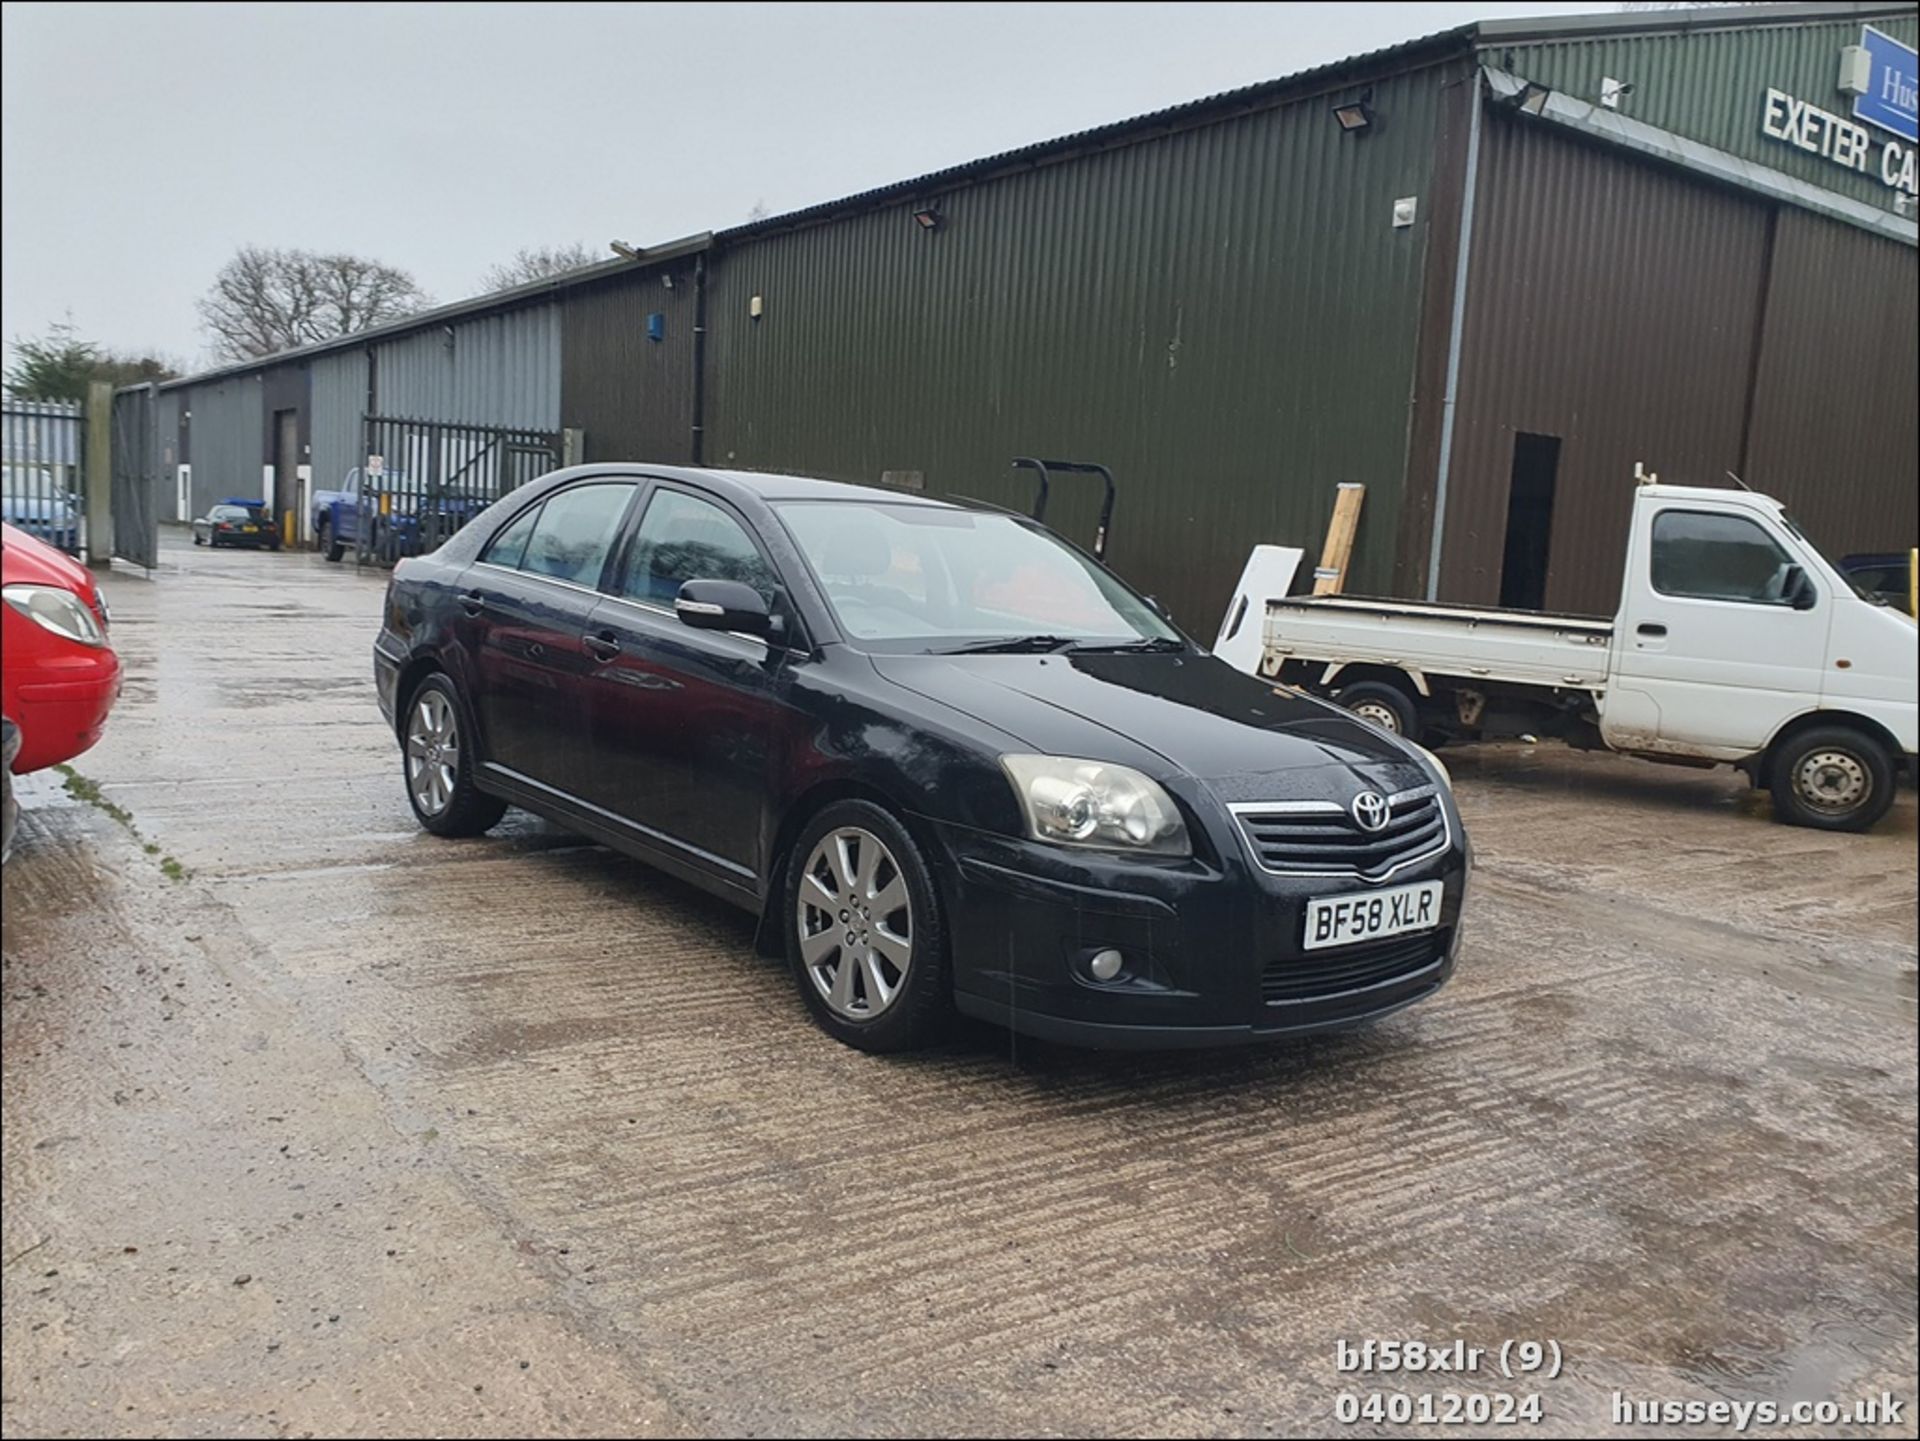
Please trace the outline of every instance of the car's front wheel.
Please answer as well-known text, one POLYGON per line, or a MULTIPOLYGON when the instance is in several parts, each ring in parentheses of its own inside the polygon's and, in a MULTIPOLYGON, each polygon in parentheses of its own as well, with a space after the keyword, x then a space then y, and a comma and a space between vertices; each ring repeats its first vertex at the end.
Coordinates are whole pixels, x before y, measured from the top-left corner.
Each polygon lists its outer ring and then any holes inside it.
POLYGON ((463 712, 451 681, 442 674, 428 676, 409 697, 402 730, 404 773, 409 801, 420 824, 431 833, 449 838, 480 835, 501 820, 507 802, 479 791, 472 780, 475 757, 464 731, 463 712))
POLYGON ((788 956, 804 1001, 820 1026, 848 1045, 874 1052, 903 1051, 926 1043, 940 1034, 951 1008, 946 925, 927 863, 915 840, 888 811, 865 801, 842 801, 824 808, 801 832, 787 868, 784 909, 788 956))

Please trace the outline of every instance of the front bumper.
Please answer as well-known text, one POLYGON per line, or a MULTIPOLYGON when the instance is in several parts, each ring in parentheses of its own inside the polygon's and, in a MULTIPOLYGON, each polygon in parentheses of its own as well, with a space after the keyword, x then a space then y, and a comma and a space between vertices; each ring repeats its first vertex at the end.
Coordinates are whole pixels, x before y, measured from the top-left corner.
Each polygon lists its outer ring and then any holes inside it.
POLYGON ((20 751, 11 764, 15 774, 23 774, 75 758, 98 743, 121 686, 121 666, 113 650, 103 648, 60 659, 60 663, 39 665, 11 687, 8 708, 21 733, 20 751))
POLYGON ((956 1007, 962 1012, 1040 1038, 1098 1048, 1171 1049, 1255 1043, 1363 1024, 1424 999, 1444 985, 1454 970, 1471 858, 1456 817, 1448 849, 1377 884, 1350 877, 1276 875, 1223 848, 1224 860, 1164 862, 1063 848, 945 825, 934 826, 945 858, 956 1007), (1306 953, 1301 946, 1308 900, 1433 880, 1444 885, 1438 926, 1427 932, 1306 953), (1086 958, 1107 947, 1121 951, 1127 966, 1116 982, 1100 984, 1085 969, 1086 958))

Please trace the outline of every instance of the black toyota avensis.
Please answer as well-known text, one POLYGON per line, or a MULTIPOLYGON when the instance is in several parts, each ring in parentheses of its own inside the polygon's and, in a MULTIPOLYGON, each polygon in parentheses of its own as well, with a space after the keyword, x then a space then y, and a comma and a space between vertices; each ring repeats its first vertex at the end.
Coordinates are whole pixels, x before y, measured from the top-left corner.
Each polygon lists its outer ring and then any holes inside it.
POLYGON ((422 826, 440 836, 484 833, 511 803, 538 812, 755 912, 761 952, 785 957, 818 1023, 849 1045, 891 1051, 928 1039, 951 1009, 1038 1036, 1095 1046, 1190 1046, 1261 1040, 1374 1018, 1432 994, 1451 974, 1470 853, 1444 770, 1430 754, 1320 701, 1235 671, 1194 644, 1098 562, 1022 516, 810 478, 606 464, 562 470, 514 491, 434 553, 399 564, 374 654, 379 697, 403 747, 406 790, 422 826))

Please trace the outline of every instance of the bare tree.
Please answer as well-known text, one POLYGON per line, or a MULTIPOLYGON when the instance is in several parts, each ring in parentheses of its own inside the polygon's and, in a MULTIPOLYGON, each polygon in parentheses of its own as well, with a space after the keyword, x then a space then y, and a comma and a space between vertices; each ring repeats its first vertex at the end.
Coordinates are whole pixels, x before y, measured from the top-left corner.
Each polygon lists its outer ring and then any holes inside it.
POLYGON ((198 304, 204 328, 218 357, 235 360, 249 359, 355 332, 418 311, 431 302, 409 273, 383 263, 358 256, 247 246, 219 271, 211 288, 198 304))
POLYGON ((597 264, 605 257, 584 243, 577 241, 550 247, 521 247, 509 262, 492 266, 482 278, 483 291, 502 290, 597 264))
POLYGON ((771 213, 763 198, 755 201, 749 210, 746 218, 748 223, 752 223, 768 218, 771 213))

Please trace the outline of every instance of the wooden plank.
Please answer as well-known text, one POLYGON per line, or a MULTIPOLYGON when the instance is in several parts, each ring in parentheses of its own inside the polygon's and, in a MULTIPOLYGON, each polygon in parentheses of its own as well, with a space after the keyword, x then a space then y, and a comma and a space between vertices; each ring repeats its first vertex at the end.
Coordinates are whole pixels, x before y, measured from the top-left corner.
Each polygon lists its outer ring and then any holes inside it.
POLYGON ((1347 569, 1356 536, 1366 486, 1356 482, 1341 482, 1337 488, 1336 501, 1319 566, 1316 570, 1313 595, 1339 594, 1344 588, 1347 569))

